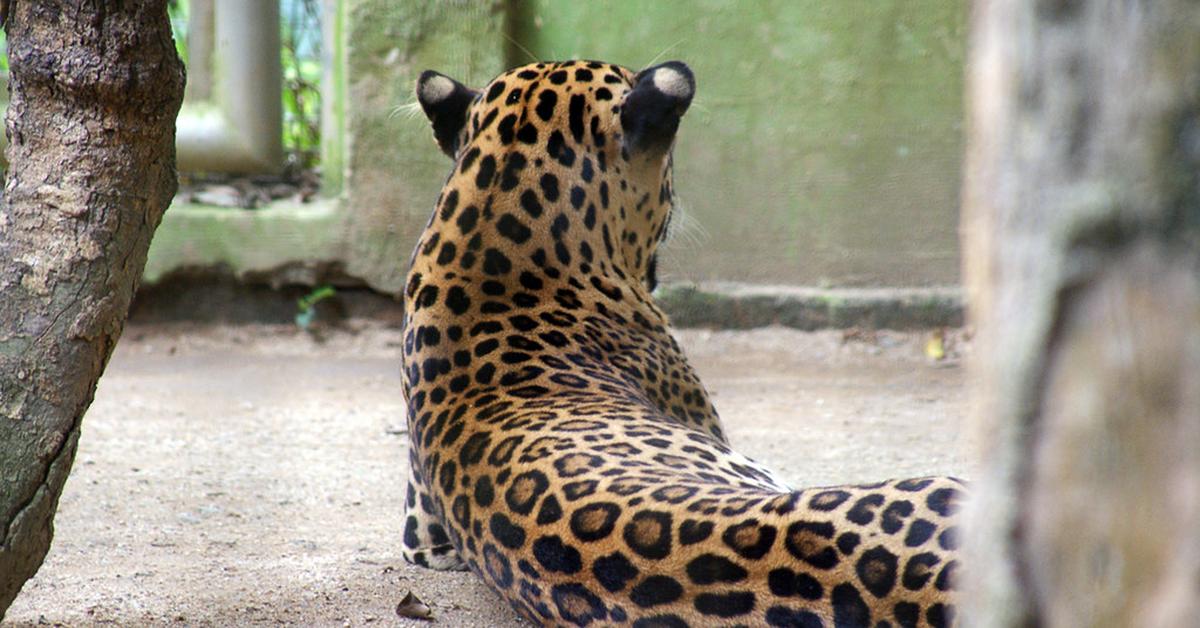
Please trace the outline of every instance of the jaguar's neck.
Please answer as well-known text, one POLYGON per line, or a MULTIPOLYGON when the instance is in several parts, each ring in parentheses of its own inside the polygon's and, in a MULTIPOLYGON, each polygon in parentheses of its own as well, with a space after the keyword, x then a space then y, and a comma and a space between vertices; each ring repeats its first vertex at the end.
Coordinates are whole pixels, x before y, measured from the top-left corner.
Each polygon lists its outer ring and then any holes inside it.
POLYGON ((552 167, 535 179, 536 187, 506 186, 504 173, 514 153, 498 163, 467 154, 461 158, 416 249, 406 289, 405 366, 409 382, 426 385, 428 398, 446 399, 466 385, 526 387, 555 364, 581 364, 617 383, 668 415, 722 438, 712 403, 669 332, 667 318, 652 299, 645 280, 665 218, 660 211, 671 198, 667 164, 654 182, 620 178, 624 168, 589 163, 594 157, 584 155, 577 164, 589 186, 564 186, 552 167), (440 384, 441 372, 462 367, 475 369, 472 379, 440 384))

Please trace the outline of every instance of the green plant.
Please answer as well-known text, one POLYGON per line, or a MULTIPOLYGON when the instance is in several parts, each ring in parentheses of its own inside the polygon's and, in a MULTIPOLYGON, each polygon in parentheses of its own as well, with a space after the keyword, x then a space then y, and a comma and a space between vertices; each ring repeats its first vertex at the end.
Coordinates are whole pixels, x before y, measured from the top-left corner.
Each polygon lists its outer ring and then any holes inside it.
POLYGON ((321 101, 320 83, 321 79, 320 48, 321 43, 320 4, 317 0, 292 0, 283 2, 282 9, 284 13, 281 23, 281 61, 283 73, 282 103, 283 107, 283 145, 291 167, 305 169, 315 167, 319 159, 321 101))
POLYGON ((168 0, 168 14, 177 51, 181 59, 186 64, 188 60, 187 31, 190 12, 190 0, 168 0))
POLYGON ((299 311, 295 317, 296 324, 302 329, 307 330, 311 325, 315 317, 315 305, 322 300, 332 297, 336 295, 336 289, 330 285, 326 284, 315 288, 306 295, 297 301, 299 311))

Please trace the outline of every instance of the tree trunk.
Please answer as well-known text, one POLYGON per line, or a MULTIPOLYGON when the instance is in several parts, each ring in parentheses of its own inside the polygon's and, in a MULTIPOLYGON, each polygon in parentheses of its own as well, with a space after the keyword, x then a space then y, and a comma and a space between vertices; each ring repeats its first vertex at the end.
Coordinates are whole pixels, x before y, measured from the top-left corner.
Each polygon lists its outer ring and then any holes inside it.
POLYGON ((1200 4, 1192 0, 976 0, 969 79, 968 165, 964 193, 964 249, 972 318, 978 330, 974 365, 973 416, 983 464, 969 516, 966 625, 986 627, 1043 626, 1194 626, 1200 610, 1200 354, 1200 4))
POLYGON ((142 272, 150 239, 176 189, 174 130, 184 84, 183 68, 174 48, 164 0, 14 0, 7 22, 11 98, 6 120, 8 172, 3 202, 0 206, 0 616, 42 562, 52 535, 52 518, 76 449, 81 419, 93 396, 96 383, 120 334, 130 301, 142 272))

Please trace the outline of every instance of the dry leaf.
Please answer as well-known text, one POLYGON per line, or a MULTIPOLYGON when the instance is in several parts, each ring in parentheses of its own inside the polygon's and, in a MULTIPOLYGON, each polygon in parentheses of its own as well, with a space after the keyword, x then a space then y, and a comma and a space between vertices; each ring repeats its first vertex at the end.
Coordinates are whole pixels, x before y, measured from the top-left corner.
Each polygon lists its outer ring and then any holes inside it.
POLYGON ((427 605, 411 591, 408 591, 400 602, 396 608, 396 614, 401 617, 428 620, 432 620, 433 616, 431 608, 427 605))
POLYGON ((939 329, 930 334, 925 346, 925 354, 930 360, 937 361, 944 359, 946 354, 945 345, 945 329, 939 329))

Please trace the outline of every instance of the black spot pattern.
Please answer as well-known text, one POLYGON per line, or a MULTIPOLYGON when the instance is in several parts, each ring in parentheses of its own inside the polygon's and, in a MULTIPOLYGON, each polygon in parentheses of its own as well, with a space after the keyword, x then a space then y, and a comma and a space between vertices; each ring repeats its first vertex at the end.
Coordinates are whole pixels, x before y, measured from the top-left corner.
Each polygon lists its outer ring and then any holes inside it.
POLYGON ((850 521, 859 525, 867 525, 875 518, 875 509, 884 503, 884 497, 880 494, 873 494, 861 498, 856 501, 854 505, 847 513, 847 517, 850 521))
POLYGON ((534 218, 540 217, 544 211, 544 209, 536 194, 533 190, 525 190, 520 197, 520 204, 527 214, 534 218))
POLYGON ((860 538, 858 534, 851 532, 847 532, 840 535, 837 540, 838 549, 845 555, 849 555, 853 552, 860 542, 860 538))
POLYGON ((578 508, 570 517, 570 528, 573 535, 583 542, 591 542, 600 540, 609 536, 615 527, 615 523, 620 514, 621 510, 617 504, 609 502, 597 502, 578 508))
POLYGON ((847 501, 850 497, 850 493, 842 490, 826 490, 813 495, 809 502, 809 507, 818 511, 832 511, 847 501))
POLYGON ((918 492, 925 489, 932 484, 933 480, 929 478, 922 478, 918 479, 914 479, 904 480, 896 483, 895 487, 900 490, 908 492, 918 492))
POLYGON ((728 527, 722 537, 723 542, 745 559, 756 560, 766 555, 774 543, 777 532, 773 526, 759 524, 755 519, 728 527))
POLYGON ((833 588, 832 595, 832 601, 834 613, 834 628, 861 628, 865 626, 870 626, 871 615, 868 607, 854 586, 845 582, 833 588))
POLYGON ((893 534, 902 529, 905 524, 905 519, 913 513, 914 508, 911 502, 903 500, 891 502, 884 511, 880 526, 883 531, 889 534, 893 534))
POLYGON ((485 273, 496 276, 506 274, 512 270, 512 264, 508 257, 498 250, 489 248, 485 251, 483 269, 485 273))
POLYGON ((736 617, 747 614, 753 609, 755 601, 754 593, 749 591, 734 591, 725 593, 703 593, 697 596, 694 603, 695 607, 701 614, 726 618, 736 617))
POLYGON ((916 519, 910 525, 904 540, 906 546, 911 547, 919 547, 927 542, 933 535, 936 530, 936 525, 929 521, 924 519, 916 519))
POLYGON ((957 527, 949 527, 942 531, 938 536, 938 543, 941 548, 948 551, 953 551, 958 549, 959 545, 959 535, 957 527))
POLYGON ((786 568, 778 568, 768 573, 768 585, 772 593, 778 596, 785 597, 798 596, 807 600, 820 600, 824 595, 824 588, 818 580, 803 572, 795 572, 786 568))
POLYGON ((535 540, 532 546, 534 556, 543 567, 549 571, 563 573, 570 575, 579 572, 583 566, 580 554, 576 549, 563 543, 561 537, 554 535, 540 537, 535 540))
POLYGON ((623 536, 626 544, 636 553, 645 558, 652 559, 664 559, 670 554, 671 548, 672 514, 668 512, 662 511, 640 511, 633 516, 630 522, 625 525, 623 536))
POLYGON ((629 599, 642 608, 647 608, 674 602, 682 597, 684 590, 677 580, 668 576, 656 575, 646 578, 631 589, 629 599))
MULTIPOLYGON (((554 175, 546 173, 539 180, 539 185, 542 191, 544 197, 547 202, 553 203, 558 201, 559 195, 558 179, 554 175)), ((558 217, 563 219, 563 216, 558 217)))
POLYGON ((485 569, 499 588, 506 589, 512 585, 513 577, 511 566, 507 558, 493 545, 489 543, 484 545, 483 554, 483 559, 485 569))
POLYGON ((959 492, 951 488, 941 488, 930 493, 926 501, 927 507, 934 512, 944 517, 948 517, 956 513, 958 509, 959 492))
POLYGON ((524 544, 525 538, 525 532, 521 527, 514 525, 508 517, 501 513, 494 513, 491 518, 489 524, 490 530, 494 538, 502 545, 510 549, 515 549, 519 548, 524 544))
POLYGON ((575 94, 570 98, 569 107, 569 127, 573 138, 576 143, 582 143, 584 132, 584 115, 585 97, 581 94, 575 94))
POLYGON ((687 519, 681 525, 679 535, 680 545, 690 545, 702 542, 708 538, 712 533, 715 525, 710 521, 702 521, 687 519))
POLYGON ((836 550, 827 540, 832 538, 834 533, 833 524, 826 522, 810 522, 800 521, 789 525, 784 545, 793 556, 818 569, 829 569, 838 564, 839 560, 836 550))
POLYGON ((496 162, 494 156, 488 155, 481 160, 475 179, 476 185, 479 189, 485 189, 490 186, 495 172, 496 162))
POLYGON ((491 505, 494 500, 494 490, 491 478, 485 475, 481 477, 475 484, 474 489, 474 496, 476 504, 485 508, 491 505))
POLYGON ((935 588, 941 591, 947 591, 954 590, 956 582, 955 578, 958 564, 958 560, 951 560, 945 565, 939 573, 935 583, 935 588))
POLYGON ((557 103, 557 95, 553 90, 547 89, 538 93, 538 103, 535 109, 536 115, 544 121, 550 121, 554 114, 555 107, 557 103))
POLYGON ((938 603, 930 606, 926 612, 926 619, 932 628, 945 628, 951 625, 955 616, 955 611, 954 607, 938 603))
POLYGON ((602 601, 582 584, 576 583, 568 583, 554 586, 551 590, 551 596, 562 619, 568 622, 583 626, 590 624, 593 620, 602 621, 608 616, 602 601))
POLYGON ((463 315, 469 308, 472 303, 461 286, 454 286, 447 292, 446 301, 446 305, 455 315, 463 315))
POLYGON ((533 470, 521 474, 515 477, 506 492, 505 498, 508 506, 512 511, 522 515, 529 515, 537 501, 550 485, 546 476, 539 471, 533 470))
POLYGON ((660 614, 638 619, 633 624, 633 628, 689 628, 689 624, 677 615, 669 614, 660 614))
POLYGON ((628 582, 639 575, 639 571, 629 560, 625 555, 619 552, 614 553, 598 558, 593 564, 593 574, 601 585, 609 591, 614 592, 622 590, 628 582))
POLYGON ((902 586, 912 591, 919 591, 927 584, 932 577, 933 567, 939 563, 940 559, 936 554, 926 552, 909 557, 905 565, 901 580, 902 586))
POLYGON ((863 552, 856 564, 855 569, 860 580, 870 593, 879 598, 887 596, 895 586, 898 558, 884 547, 880 546, 863 552))
POLYGON ((527 159, 523 154, 514 151, 509 154, 500 178, 500 189, 503 191, 510 191, 516 188, 520 182, 520 174, 527 164, 527 159))
POLYGON ((825 624, 819 616, 809 611, 792 609, 782 606, 773 606, 767 610, 765 617, 767 625, 775 627, 798 628, 824 628, 825 624))
POLYGON ((560 504, 557 498, 551 494, 544 499, 540 508, 536 521, 537 525, 548 525, 558 521, 563 517, 563 512, 560 504))
POLYGON ((714 554, 704 554, 695 558, 687 564, 686 571, 690 580, 699 585, 706 585, 721 582, 737 583, 741 581, 747 577, 748 573, 743 567, 722 556, 714 554))
POLYGON ((901 602, 896 604, 893 611, 897 622, 901 628, 917 628, 920 620, 920 608, 917 604, 909 602, 901 602))
POLYGON ((512 214, 506 212, 500 216, 496 223, 497 229, 501 235, 507 238, 517 244, 522 244, 530 239, 532 232, 527 226, 512 214))

